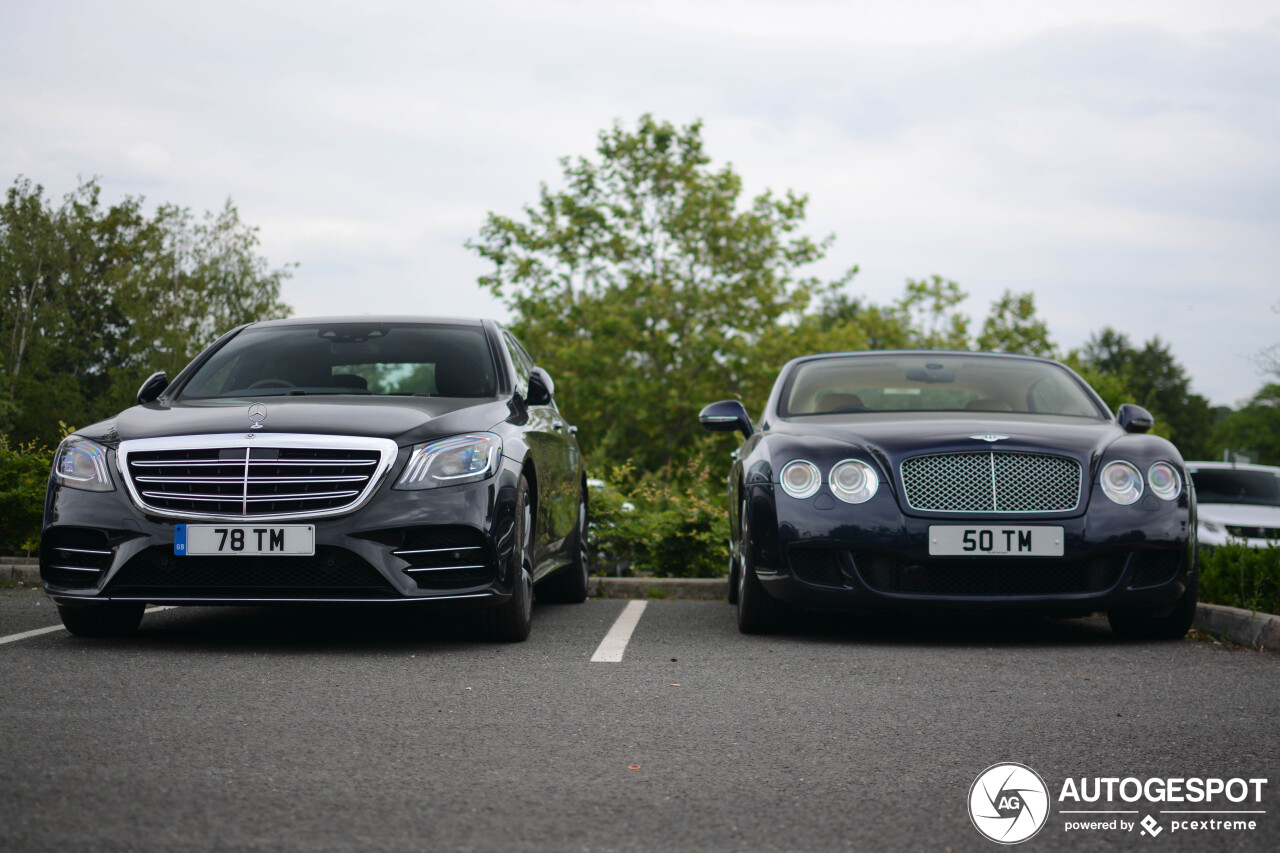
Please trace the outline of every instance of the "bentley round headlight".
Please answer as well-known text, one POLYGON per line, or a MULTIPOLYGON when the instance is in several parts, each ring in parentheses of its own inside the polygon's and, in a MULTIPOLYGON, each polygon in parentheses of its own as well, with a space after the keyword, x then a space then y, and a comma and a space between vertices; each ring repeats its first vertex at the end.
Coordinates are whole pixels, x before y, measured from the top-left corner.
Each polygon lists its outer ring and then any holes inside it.
POLYGON ((1147 480, 1154 494, 1161 499, 1168 501, 1177 498, 1181 492, 1182 486, 1181 478, 1176 468, 1169 463, 1161 461, 1153 464, 1147 472, 1147 480))
POLYGON ((1100 477, 1100 481, 1103 492, 1112 501, 1121 505, 1131 505, 1141 498, 1144 489, 1142 477, 1138 469, 1128 462, 1114 461, 1103 467, 1100 477))
POLYGON ((806 460, 793 460, 782 469, 780 480, 781 485, 784 492, 794 498, 808 498, 817 492, 821 485, 821 475, 817 467, 812 463, 806 460))
POLYGON ((845 502, 853 504, 860 504, 871 498, 879 488, 878 476, 873 468, 866 463, 858 460, 845 460, 836 464, 830 472, 829 484, 836 497, 845 502))

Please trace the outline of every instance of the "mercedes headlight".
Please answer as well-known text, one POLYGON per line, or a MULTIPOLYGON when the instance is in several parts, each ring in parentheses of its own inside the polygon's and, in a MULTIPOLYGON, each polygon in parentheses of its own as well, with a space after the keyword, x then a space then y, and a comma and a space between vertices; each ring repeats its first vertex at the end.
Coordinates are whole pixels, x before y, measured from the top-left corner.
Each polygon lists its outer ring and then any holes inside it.
POLYGON ((1125 461, 1113 461, 1103 468, 1100 477, 1102 491, 1113 502, 1122 505, 1131 505, 1140 499, 1144 489, 1142 476, 1136 467, 1125 461))
POLYGON ((850 504, 860 504, 870 499, 878 489, 879 479, 874 469, 866 463, 858 460, 845 460, 836 464, 831 471, 829 481, 830 488, 837 498, 850 504))
POLYGON ((107 452, 104 447, 88 439, 73 435, 68 437, 60 444, 55 456, 52 469, 53 479, 61 485, 84 490, 103 492, 114 490, 107 463, 107 452))
POLYGON ((501 454, 501 439, 492 433, 475 433, 440 440, 416 446, 395 488, 411 490, 435 488, 483 480, 496 472, 501 454))

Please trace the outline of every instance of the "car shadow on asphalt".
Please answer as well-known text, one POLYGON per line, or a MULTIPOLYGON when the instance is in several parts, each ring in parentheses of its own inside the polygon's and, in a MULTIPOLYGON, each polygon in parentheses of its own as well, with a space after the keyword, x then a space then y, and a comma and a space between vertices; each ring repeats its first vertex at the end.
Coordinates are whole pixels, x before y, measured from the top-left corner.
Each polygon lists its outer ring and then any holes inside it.
POLYGON ((945 614, 884 614, 862 615, 839 613, 790 614, 777 633, 803 642, 842 643, 853 641, 863 644, 966 647, 970 646, 1047 647, 1128 646, 1142 643, 1120 638, 1113 634, 1105 616, 1098 614, 1088 617, 1066 619, 1024 614, 991 613, 945 614))
POLYGON ((489 648, 505 646, 485 638, 480 609, 451 610, 440 607, 344 604, 338 605, 325 604, 221 607, 186 607, 146 614, 137 634, 110 642, 143 646, 151 650, 164 649, 221 652, 236 650, 333 653, 346 650, 358 652, 411 650, 415 652, 450 651, 478 646, 489 648))

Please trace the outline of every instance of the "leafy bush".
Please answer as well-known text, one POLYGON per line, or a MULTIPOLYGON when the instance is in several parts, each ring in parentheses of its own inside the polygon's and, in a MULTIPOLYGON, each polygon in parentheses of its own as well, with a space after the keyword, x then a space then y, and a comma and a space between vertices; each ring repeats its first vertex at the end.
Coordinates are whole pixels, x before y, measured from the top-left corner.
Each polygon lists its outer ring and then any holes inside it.
POLYGON ((1253 549, 1240 544, 1230 544, 1201 552, 1199 599, 1206 603, 1227 605, 1268 613, 1280 613, 1280 546, 1273 546, 1263 549, 1253 549))
POLYGON ((31 554, 39 544, 44 498, 52 461, 52 450, 34 443, 11 446, 8 437, 0 435, 0 554, 9 555, 31 554))
POLYGON ((673 479, 653 476, 638 477, 629 465, 613 467, 603 488, 591 489, 592 566, 604 574, 705 578, 721 577, 728 572, 728 522, 723 495, 712 494, 711 480, 696 462, 680 477, 692 485, 677 485, 673 479))

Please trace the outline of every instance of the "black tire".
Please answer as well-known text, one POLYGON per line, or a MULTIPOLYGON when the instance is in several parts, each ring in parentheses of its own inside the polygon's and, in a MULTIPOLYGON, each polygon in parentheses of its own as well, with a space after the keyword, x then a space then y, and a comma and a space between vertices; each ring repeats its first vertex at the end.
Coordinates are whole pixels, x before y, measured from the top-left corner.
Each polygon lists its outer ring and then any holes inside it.
POLYGON ((784 606, 771 597, 764 589, 754 571, 747 566, 739 569, 739 583, 737 607, 738 625, 740 632, 747 634, 766 634, 775 632, 780 628, 784 614, 784 606))
POLYGON ((105 602, 78 606, 58 605, 58 614, 65 628, 73 635, 87 637, 120 637, 127 636, 135 632, 139 626, 146 606, 144 602, 105 602))
MULTIPOLYGON (((731 548, 728 580, 729 582, 728 600, 731 605, 737 605, 739 601, 739 588, 740 580, 739 576, 741 561, 733 556, 731 548)), ((747 509, 745 499, 740 508, 740 522, 739 551, 740 555, 746 546, 746 515, 747 509)))
POLYGON ((518 485, 514 524, 514 541, 508 575, 512 579, 513 593, 503 605, 484 611, 483 625, 486 635, 493 640, 503 642, 520 642, 527 638, 531 630, 532 612, 532 563, 535 520, 532 513, 533 504, 527 478, 522 475, 518 485))
POLYGON ((570 563, 539 583, 535 589, 538 601, 553 603, 583 603, 588 596, 589 563, 587 551, 587 498, 584 490, 580 498, 577 529, 574 535, 573 556, 570 563))
POLYGON ((1184 594, 1172 606, 1155 610, 1108 610, 1107 616, 1114 634, 1127 639, 1179 639, 1185 636, 1194 619, 1198 596, 1198 567, 1191 572, 1184 594))
POLYGON ((737 619, 740 632, 747 634, 767 634, 779 630, 787 608, 767 593, 750 565, 750 532, 745 511, 742 517, 742 538, 740 544, 741 563, 738 567, 737 588, 737 619))

